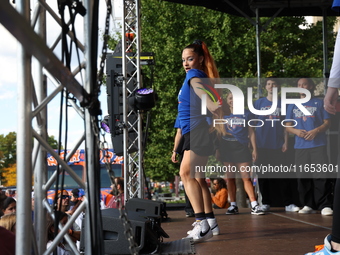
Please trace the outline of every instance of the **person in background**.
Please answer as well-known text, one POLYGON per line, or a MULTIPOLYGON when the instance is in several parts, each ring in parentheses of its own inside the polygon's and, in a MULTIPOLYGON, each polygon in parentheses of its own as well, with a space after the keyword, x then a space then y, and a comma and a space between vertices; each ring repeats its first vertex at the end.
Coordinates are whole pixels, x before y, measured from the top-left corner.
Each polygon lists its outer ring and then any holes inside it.
MULTIPOLYGON (((0 247, 1 255, 15 255, 15 234, 12 232, 3 227, 0 226, 0 247)), ((2 208, 4 200, 6 199, 6 195, 2 192, 0 192, 0 208, 2 208)))
POLYGON ((218 209, 224 208, 228 208, 228 192, 226 182, 223 178, 215 178, 212 183, 214 191, 214 193, 211 193, 212 202, 213 204, 213 208, 218 209))
POLYGON ((10 189, 6 189, 5 194, 7 197, 11 197, 15 198, 15 190, 10 189))
POLYGON ((3 207, 2 205, 1 211, 2 215, 4 215, 14 213, 16 212, 16 201, 15 199, 11 197, 7 197, 3 202, 3 207))
MULTIPOLYGON (((320 165, 328 164, 327 145, 326 131, 330 125, 330 115, 323 109, 323 100, 313 97, 313 92, 315 88, 315 84, 311 78, 300 78, 297 82, 297 87, 309 90, 312 96, 308 102, 302 104, 312 115, 306 115, 295 105, 290 105, 288 106, 286 118, 287 118, 286 127, 287 131, 295 135, 295 143, 294 147, 295 151, 295 166, 309 166, 312 164, 322 164, 320 165), (293 128, 293 122, 288 120, 295 120, 295 125, 293 128)), ((298 190, 301 203, 304 207, 297 212, 304 214, 314 213, 314 209, 320 209, 322 215, 332 215, 332 194, 330 179, 322 178, 322 173, 315 172, 312 177, 300 176, 302 178, 298 178, 298 190)), ((300 98, 306 97, 306 94, 300 92, 300 98)))
MULTIPOLYGON (((223 109, 221 119, 223 118, 227 123, 218 126, 223 126, 223 129, 218 131, 220 138, 217 154, 217 159, 222 162, 227 169, 231 169, 235 168, 240 174, 243 182, 244 188, 249 198, 251 206, 251 214, 258 215, 263 215, 264 213, 261 209, 256 199, 254 188, 251 180, 249 171, 240 171, 252 165, 250 164, 257 159, 257 149, 256 145, 255 132, 253 127, 243 124, 248 122, 252 117, 251 113, 247 110, 244 115, 233 115, 233 94, 229 92, 226 98, 226 103, 223 104, 223 109), (252 148, 252 153, 249 148, 249 142, 252 148)), ((230 201, 230 206, 225 214, 239 214, 236 199, 236 186, 235 171, 226 172, 228 190, 230 201)))
POLYGON ((69 203, 70 207, 69 210, 72 210, 73 207, 77 205, 80 200, 79 199, 79 190, 80 189, 76 188, 72 190, 70 194, 70 199, 69 203))
POLYGON ((108 202, 106 206, 106 208, 120 208, 120 205, 123 209, 125 204, 124 195, 124 179, 121 177, 117 177, 115 178, 115 182, 112 186, 112 190, 111 192, 113 195, 108 202))
MULTIPOLYGON (((54 224, 55 222, 49 213, 47 217, 47 222, 46 226, 47 230, 47 248, 49 248, 51 244, 55 237, 55 228, 54 224)), ((65 240, 61 240, 63 241, 59 242, 57 248, 56 246, 57 251, 57 255, 71 255, 72 253, 68 250, 67 249, 66 245, 65 240)), ((68 219, 68 215, 64 212, 60 211, 56 211, 55 214, 55 218, 59 220, 57 221, 64 225, 67 223, 68 219)), ((54 255, 54 252, 51 252, 50 255, 54 255)))
MULTIPOLYGON (((58 198, 57 203, 58 207, 58 211, 64 212, 69 217, 71 217, 71 214, 68 214, 69 204, 70 198, 69 193, 65 190, 60 191, 59 189, 58 194, 58 198)), ((71 229, 70 230, 69 234, 73 241, 75 242, 80 240, 81 230, 79 225, 75 223, 73 223, 73 225, 71 229)))
POLYGON ((70 204, 70 198, 69 194, 67 190, 59 190, 58 192, 57 207, 58 209, 56 210, 64 212, 68 211, 70 204))
MULTIPOLYGON (((269 115, 256 115, 256 119, 262 120, 263 125, 255 128, 257 150, 258 154, 256 165, 273 166, 279 166, 284 164, 283 160, 286 152, 288 149, 288 134, 282 125, 280 121, 266 121, 266 120, 274 119, 283 120, 281 113, 281 100, 278 99, 275 111, 269 115)), ((263 174, 259 174, 258 182, 260 191, 262 196, 262 202, 261 209, 266 212, 270 210, 271 200, 271 187, 276 187, 281 190, 281 193, 285 207, 285 210, 289 212, 296 212, 301 209, 293 203, 292 193, 290 189, 295 180, 280 178, 280 176, 276 179, 269 178, 263 174)), ((273 88, 277 88, 277 94, 281 86, 278 78, 274 77, 268 77, 265 81, 265 88, 267 92, 267 96, 256 100, 254 104, 254 108, 261 111, 268 110, 273 106, 273 88)))
POLYGON ((16 230, 16 213, 10 213, 12 214, 7 214, 1 217, 0 220, 0 226, 3 227, 12 232, 15 234, 16 230))

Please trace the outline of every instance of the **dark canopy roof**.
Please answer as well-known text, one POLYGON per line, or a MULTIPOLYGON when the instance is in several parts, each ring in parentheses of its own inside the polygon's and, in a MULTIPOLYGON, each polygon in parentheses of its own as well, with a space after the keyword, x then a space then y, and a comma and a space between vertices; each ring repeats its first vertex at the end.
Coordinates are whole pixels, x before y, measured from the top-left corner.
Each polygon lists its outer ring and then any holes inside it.
POLYGON ((334 0, 166 0, 166 1, 184 4, 189 5, 202 6, 214 10, 234 15, 241 16, 245 14, 250 17, 256 17, 255 9, 258 8, 260 17, 271 17, 275 15, 280 8, 284 8, 276 15, 278 16, 323 16, 323 10, 325 10, 325 15, 330 16, 334 16, 339 14, 331 9, 332 4, 334 0))

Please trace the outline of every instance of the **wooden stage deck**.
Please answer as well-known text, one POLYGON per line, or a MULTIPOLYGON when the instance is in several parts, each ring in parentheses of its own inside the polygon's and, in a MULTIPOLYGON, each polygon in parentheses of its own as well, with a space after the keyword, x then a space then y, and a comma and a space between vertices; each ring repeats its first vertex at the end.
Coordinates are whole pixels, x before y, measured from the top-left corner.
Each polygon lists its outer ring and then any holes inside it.
MULTIPOLYGON (((197 255, 218 255, 222 254, 235 255, 302 255, 308 252, 314 251, 314 245, 323 244, 324 237, 331 232, 332 216, 322 216, 319 212, 315 214, 302 214, 285 212, 283 208, 271 208, 271 211, 265 215, 250 215, 250 208, 240 208, 240 213, 237 215, 225 215, 226 209, 215 209, 214 211, 222 234, 212 238, 202 243, 195 244, 195 250, 197 255)), ((161 226, 170 237, 164 239, 164 243, 180 239, 185 236, 187 231, 191 229, 194 218, 186 218, 184 210, 171 211, 167 210, 170 221, 162 222, 161 226)))

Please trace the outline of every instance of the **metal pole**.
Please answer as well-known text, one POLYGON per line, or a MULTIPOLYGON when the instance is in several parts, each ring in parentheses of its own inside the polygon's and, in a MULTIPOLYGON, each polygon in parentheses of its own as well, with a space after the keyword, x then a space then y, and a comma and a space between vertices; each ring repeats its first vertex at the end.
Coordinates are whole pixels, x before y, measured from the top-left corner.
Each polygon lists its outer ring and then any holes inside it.
MULTIPOLYGON (((46 215, 47 211, 43 205, 43 202, 46 197, 46 191, 43 187, 47 180, 47 166, 46 162, 47 154, 45 148, 35 139, 34 149, 38 150, 37 162, 34 171, 34 223, 35 235, 37 243, 38 254, 42 254, 46 249, 47 238, 46 231, 46 215)), ((37 96, 36 97, 38 106, 47 96, 47 90, 46 77, 43 73, 43 67, 39 61, 35 60, 34 65, 38 68, 35 68, 36 76, 35 84, 37 96)), ((44 140, 48 141, 47 134, 47 106, 42 110, 40 111, 37 117, 37 124, 38 132, 44 140)), ((36 27, 36 31, 45 42, 46 44, 46 10, 38 5, 35 7, 39 8, 39 18, 36 27)))
MULTIPOLYGON (((143 139, 142 134, 143 136, 142 129, 142 121, 141 114, 142 113, 138 112, 138 141, 139 155, 138 159, 139 173, 138 177, 139 179, 139 193, 138 197, 140 198, 144 198, 144 193, 145 195, 144 188, 144 180, 143 159, 143 148, 144 150, 142 143, 143 139)), ((136 53, 137 75, 137 88, 141 88, 141 76, 140 55, 141 50, 140 29, 140 1, 136 0, 136 41, 137 39, 136 46, 137 44, 136 53)))
POLYGON ((132 93, 141 87, 140 71, 140 43, 139 0, 123 0, 123 13, 124 21, 122 25, 122 57, 123 91, 122 95, 123 105, 123 115, 124 131, 123 135, 124 157, 124 191, 126 200, 133 197, 137 197, 142 198, 144 195, 143 189, 144 178, 142 168, 142 162, 143 162, 141 150, 142 144, 142 124, 141 115, 138 110, 129 109, 127 106, 128 100, 132 93))
MULTIPOLYGON (((85 216, 86 226, 84 231, 85 237, 85 254, 100 254, 99 249, 103 246, 99 243, 104 240, 99 240, 101 236, 100 232, 101 228, 101 221, 97 221, 98 217, 100 218, 99 190, 95 190, 100 187, 95 183, 99 181, 94 170, 98 170, 97 165, 99 162, 97 154, 99 153, 98 148, 97 134, 94 133, 95 118, 94 114, 89 111, 89 109, 85 109, 85 131, 86 141, 85 145, 87 166, 87 186, 86 195, 88 199, 88 204, 85 216)), ((87 12, 84 18, 85 42, 85 58, 89 64, 87 65, 85 75, 85 83, 84 88, 89 94, 93 93, 95 86, 94 80, 97 67, 92 63, 94 51, 97 53, 97 45, 93 43, 92 37, 96 36, 92 33, 99 29, 94 27, 98 24, 94 19, 94 9, 97 10, 97 2, 94 0, 87 0, 85 3, 87 12)))
MULTIPOLYGON (((30 192, 32 185, 32 163, 31 159, 32 149, 31 114, 31 95, 32 91, 31 76, 31 57, 28 55, 24 46, 18 43, 18 121, 17 144, 17 192, 19 200, 18 200, 16 213, 17 217, 16 250, 16 254, 25 255, 31 255, 32 239, 31 231, 32 227, 31 214, 26 212, 31 212, 31 196, 30 192)), ((16 3, 18 12, 29 22, 30 12, 30 1, 26 0, 21 0, 16 3)))
POLYGON ((326 94, 327 87, 327 83, 330 73, 330 71, 328 65, 328 40, 327 33, 328 35, 327 24, 327 15, 325 7, 323 10, 323 20, 322 24, 323 30, 323 56, 324 74, 324 94, 326 94))
MULTIPOLYGON (((122 0, 123 4, 122 13, 123 20, 122 25, 122 69, 123 79, 122 84, 123 116, 123 122, 125 126, 127 122, 127 88, 126 90, 127 84, 126 76, 127 70, 127 63, 125 55, 126 53, 127 44, 125 35, 126 31, 126 23, 125 18, 127 14, 127 5, 125 0, 122 0)), ((128 170, 129 168, 129 162, 127 150, 128 146, 128 133, 126 128, 124 128, 123 131, 123 153, 124 163, 123 167, 124 177, 124 192, 125 200, 129 199, 130 198, 130 194, 129 190, 128 185, 130 178, 128 170)))
POLYGON ((258 83, 257 98, 259 98, 262 96, 261 79, 261 53, 260 46, 261 48, 260 41, 260 32, 261 34, 260 28, 261 30, 260 25, 259 8, 256 8, 256 43, 257 61, 257 79, 258 83))

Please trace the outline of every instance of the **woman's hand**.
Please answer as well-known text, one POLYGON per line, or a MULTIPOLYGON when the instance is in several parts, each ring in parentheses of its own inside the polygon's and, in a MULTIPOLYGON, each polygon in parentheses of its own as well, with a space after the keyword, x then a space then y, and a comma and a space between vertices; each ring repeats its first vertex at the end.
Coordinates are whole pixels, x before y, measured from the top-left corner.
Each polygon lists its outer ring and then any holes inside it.
POLYGON ((252 154, 252 161, 255 162, 257 161, 257 150, 255 149, 253 149, 252 154))
POLYGON ((172 162, 174 163, 178 163, 177 156, 176 158, 177 154, 174 150, 171 157, 172 162))
POLYGON ((218 102, 214 102, 210 100, 207 100, 207 107, 210 112, 215 115, 218 116, 217 112, 218 110, 221 106, 218 102))

